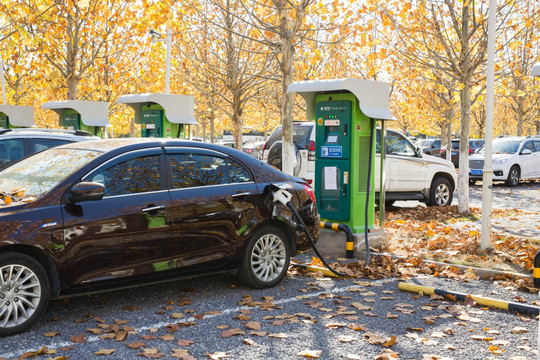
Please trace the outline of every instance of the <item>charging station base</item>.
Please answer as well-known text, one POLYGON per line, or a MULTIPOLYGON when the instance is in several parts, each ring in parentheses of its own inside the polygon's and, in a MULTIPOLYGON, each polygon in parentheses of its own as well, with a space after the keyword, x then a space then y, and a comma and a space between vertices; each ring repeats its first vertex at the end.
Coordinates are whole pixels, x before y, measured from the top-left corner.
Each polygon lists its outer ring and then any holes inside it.
MULTIPOLYGON (((321 255, 326 256, 346 258, 346 235, 341 232, 337 232, 325 229, 321 229, 318 241, 317 241, 316 245, 321 255)), ((375 228, 373 229, 369 229, 368 239, 370 249, 383 249, 387 246, 388 240, 388 234, 383 228, 375 228)), ((366 250, 365 246, 364 233, 358 233, 353 235, 353 242, 354 246, 353 257, 356 259, 366 259, 366 250)))

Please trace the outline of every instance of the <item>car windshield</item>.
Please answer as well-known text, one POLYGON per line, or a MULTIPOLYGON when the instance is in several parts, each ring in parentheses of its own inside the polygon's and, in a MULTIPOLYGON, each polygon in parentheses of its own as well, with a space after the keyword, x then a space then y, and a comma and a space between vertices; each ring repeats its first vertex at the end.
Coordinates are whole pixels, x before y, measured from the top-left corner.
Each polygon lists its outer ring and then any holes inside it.
POLYGON ((24 159, 5 169, 0 172, 0 198, 7 206, 14 201, 19 201, 30 202, 39 198, 52 189, 64 179, 102 153, 100 151, 92 150, 70 149, 53 148, 36 154, 24 159))
MULTIPOLYGON (((521 140, 517 139, 494 139, 492 145, 492 154, 513 154, 517 153, 521 140)), ((477 153, 482 154, 486 153, 485 152, 485 146, 477 153)))

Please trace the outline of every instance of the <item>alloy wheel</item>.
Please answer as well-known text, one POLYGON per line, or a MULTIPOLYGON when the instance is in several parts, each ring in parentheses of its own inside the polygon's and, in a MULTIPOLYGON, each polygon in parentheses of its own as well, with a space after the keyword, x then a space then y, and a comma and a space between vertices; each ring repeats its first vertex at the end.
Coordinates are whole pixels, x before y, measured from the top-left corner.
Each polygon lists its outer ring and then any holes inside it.
POLYGON ((22 324, 28 320, 36 310, 40 302, 41 296, 41 286, 37 275, 29 268, 25 266, 17 264, 10 264, 0 268, 0 327, 4 328, 13 327, 22 324))
POLYGON ((265 282, 269 282, 275 279, 281 275, 285 266, 286 260, 286 249, 283 240, 279 237, 273 234, 266 234, 257 240, 253 248, 251 255, 251 264, 254 275, 260 280, 265 282))

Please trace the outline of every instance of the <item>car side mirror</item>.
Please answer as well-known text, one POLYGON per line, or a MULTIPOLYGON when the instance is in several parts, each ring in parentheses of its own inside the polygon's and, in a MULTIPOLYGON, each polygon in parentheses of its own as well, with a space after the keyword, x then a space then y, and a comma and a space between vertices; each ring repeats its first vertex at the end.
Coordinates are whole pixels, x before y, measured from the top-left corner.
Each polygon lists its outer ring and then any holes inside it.
POLYGON ((419 147, 416 147, 415 149, 415 153, 416 157, 421 157, 421 151, 419 147))
POLYGON ((531 155, 532 153, 533 152, 529 149, 526 149, 522 151, 521 154, 522 155, 531 155))
POLYGON ((69 194, 67 197, 68 203, 74 204, 79 202, 88 201, 92 201, 101 200, 104 195, 104 185, 99 183, 93 182, 81 182, 72 187, 69 194))

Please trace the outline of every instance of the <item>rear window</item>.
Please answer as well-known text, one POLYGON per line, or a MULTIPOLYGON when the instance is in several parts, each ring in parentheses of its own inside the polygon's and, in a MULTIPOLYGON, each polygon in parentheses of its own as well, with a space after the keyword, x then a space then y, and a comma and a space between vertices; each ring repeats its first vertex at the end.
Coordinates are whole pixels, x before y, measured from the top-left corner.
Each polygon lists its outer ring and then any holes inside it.
MULTIPOLYGON (((293 125, 293 142, 298 149, 308 149, 311 137, 312 132, 315 127, 311 124, 307 125, 301 124, 303 125, 293 125)), ((272 134, 267 142, 266 149, 270 149, 271 146, 277 141, 281 141, 283 131, 280 125, 272 134)))

